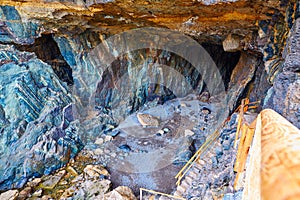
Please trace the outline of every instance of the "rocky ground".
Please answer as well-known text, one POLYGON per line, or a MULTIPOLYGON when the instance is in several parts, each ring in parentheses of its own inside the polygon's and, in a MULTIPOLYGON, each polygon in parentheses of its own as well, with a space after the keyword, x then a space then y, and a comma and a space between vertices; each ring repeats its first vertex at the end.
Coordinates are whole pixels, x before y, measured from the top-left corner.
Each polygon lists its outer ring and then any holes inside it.
MULTIPOLYGON (((149 103, 136 113, 129 116, 116 128, 98 137, 92 142, 86 145, 79 155, 70 161, 67 166, 58 170, 54 173, 40 178, 32 178, 21 190, 11 190, 0 195, 2 199, 16 198, 22 199, 108 199, 113 195, 119 195, 120 199, 133 199, 139 196, 139 188, 144 188, 175 195, 181 196, 187 199, 211 199, 216 197, 220 199, 224 196, 234 195, 233 184, 234 177, 233 166, 236 151, 233 147, 233 143, 236 129, 236 115, 233 116, 223 129, 220 137, 209 150, 195 164, 177 188, 175 182, 175 176, 182 167, 190 158, 193 154, 204 142, 216 125, 218 104, 200 101, 195 95, 190 95, 184 98, 169 101, 162 105, 152 107, 149 103), (136 117, 143 113, 143 117, 136 117)), ((144 192, 143 199, 155 198, 164 199, 158 195, 154 196, 144 192)))

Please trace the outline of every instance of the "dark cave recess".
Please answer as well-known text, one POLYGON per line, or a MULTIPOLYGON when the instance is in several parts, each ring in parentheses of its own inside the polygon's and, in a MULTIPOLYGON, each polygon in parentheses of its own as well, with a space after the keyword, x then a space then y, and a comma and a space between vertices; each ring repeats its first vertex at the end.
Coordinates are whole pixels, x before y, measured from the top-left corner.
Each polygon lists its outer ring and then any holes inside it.
MULTIPOLYGON (((117 81, 122 83, 119 85, 129 85, 128 81, 122 77, 127 75, 129 70, 129 66, 135 65, 134 67, 139 68, 141 72, 144 67, 140 68, 138 65, 143 62, 156 63, 171 67, 181 74, 192 87, 193 89, 202 88, 199 92, 199 94, 207 89, 204 83, 202 81, 201 74, 185 59, 173 53, 167 52, 163 50, 156 50, 156 54, 149 53, 149 49, 142 49, 137 51, 131 52, 131 56, 135 54, 134 58, 128 59, 129 56, 124 56, 114 61, 108 69, 103 72, 102 79, 98 84, 96 94, 95 96, 97 105, 109 109, 116 106, 116 96, 120 94, 119 88, 116 85, 117 81), (145 58, 146 59, 140 62, 139 57, 145 58), (199 87, 202 83, 204 86, 199 87)), ((136 82, 136 87, 130 99, 130 106, 131 108, 128 114, 134 112, 147 102, 151 101, 157 98, 159 99, 158 103, 161 104, 171 99, 176 98, 176 95, 167 87, 167 83, 156 84, 145 82, 141 84, 136 82)), ((206 44, 201 44, 205 50, 209 53, 211 57, 214 61, 220 72, 224 83, 225 88, 227 91, 232 72, 240 59, 241 52, 224 52, 222 45, 220 45, 205 43, 206 44)), ((166 73, 167 78, 166 79, 174 83, 178 82, 178 77, 171 77, 166 73)), ((143 79, 143 76, 136 79, 143 79)))
POLYGON ((16 48, 21 51, 34 52, 38 58, 45 62, 51 66, 55 73, 59 78, 61 80, 65 82, 69 85, 73 85, 74 83, 72 75, 72 70, 68 63, 65 61, 61 53, 57 44, 53 38, 53 34, 42 34, 40 38, 36 38, 34 43, 30 45, 19 45, 15 44, 16 48))

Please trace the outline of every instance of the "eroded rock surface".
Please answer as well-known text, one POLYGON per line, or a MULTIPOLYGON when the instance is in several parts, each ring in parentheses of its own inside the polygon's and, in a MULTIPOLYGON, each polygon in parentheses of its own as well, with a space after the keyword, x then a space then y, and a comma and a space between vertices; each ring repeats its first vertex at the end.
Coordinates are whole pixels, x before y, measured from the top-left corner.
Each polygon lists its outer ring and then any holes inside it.
POLYGON ((1 145, 0 152, 1 161, 0 166, 0 188, 1 190, 13 187, 22 187, 30 177, 48 174, 52 171, 67 163, 69 157, 73 157, 82 147, 76 128, 76 124, 72 113, 71 96, 65 84, 61 82, 55 74, 50 66, 36 58, 34 54, 15 50, 12 46, 2 45, 0 52, 2 64, 0 68, 1 95, 0 99, 1 115, 1 127, 2 132, 0 136, 1 145))
MULTIPOLYGON (((26 187, 19 191, 22 196, 48 197, 101 198, 109 191, 111 182, 106 171, 89 163, 80 170, 68 167, 60 177, 55 173, 41 179, 32 179, 52 172, 66 164, 87 144, 87 148, 81 153, 91 153, 93 158, 103 158, 97 162, 108 163, 109 157, 118 158, 117 153, 101 146, 115 142, 113 138, 122 138, 122 132, 116 128, 124 119, 147 105, 151 108, 158 107, 176 97, 184 97, 193 92, 202 100, 209 104, 216 103, 221 109, 215 115, 219 117, 213 122, 222 123, 237 106, 241 98, 247 96, 250 83, 254 81, 254 90, 260 93, 252 96, 254 100, 262 100, 269 85, 260 84, 263 78, 273 85, 267 96, 265 106, 273 108, 299 127, 299 61, 299 18, 299 2, 294 0, 286 1, 269 0, 271 1, 217 0, 180 1, 166 0, 161 1, 87 0, 66 1, 34 0, 21 1, 1 0, 0 5, 0 161, 0 190, 23 187, 30 180, 26 187), (218 79, 209 66, 201 73, 183 56, 155 45, 165 42, 179 49, 186 45, 186 41, 171 36, 166 30, 175 30, 193 37, 195 44, 201 43, 213 59, 222 78, 218 79), (111 36, 133 29, 143 27, 166 28, 148 40, 149 32, 142 32, 141 37, 134 37, 124 40, 123 36, 108 40, 111 36), (219 91, 216 96, 209 88, 205 78, 218 87, 223 80, 224 88, 214 87, 219 91), (126 52, 129 45, 149 45, 126 52), (178 72, 174 73, 163 69, 163 65, 178 72), (75 177, 72 184, 65 176, 75 177), (52 187, 56 193, 50 194, 52 187)), ((194 141, 187 138, 203 136, 198 131, 188 126, 183 128, 177 127, 177 131, 181 131, 186 137, 178 151, 174 163, 184 164, 193 155, 190 147, 194 141)), ((124 157, 137 149, 145 154, 152 141, 144 141, 136 146, 131 145, 136 141, 127 136, 127 143, 121 140, 117 147, 124 157), (140 149, 143 145, 148 148, 140 149)), ((212 160, 208 159, 222 178, 209 180, 211 184, 225 188, 222 179, 227 184, 232 177, 226 177, 221 172, 224 168, 218 166, 221 149, 212 160)), ((134 198, 128 188, 120 187, 106 195, 118 198, 134 198)), ((158 137, 168 137, 175 131, 168 127, 161 127, 152 134, 160 133, 158 137)), ((231 147, 231 142, 221 137, 222 147, 226 153, 231 147)), ((211 109, 207 106, 199 116, 210 115, 211 109)), ((19 192, 11 191, 8 194, 14 196, 19 192)), ((197 148, 206 140, 202 137, 197 148)), ((220 197, 225 192, 215 191, 220 197)), ((204 194, 211 198, 211 191, 204 194)), ((209 186, 211 190, 221 188, 209 186)), ((224 164, 232 164, 227 160, 224 164)), ((192 119, 195 113, 190 115, 192 119)))
POLYGON ((283 64, 283 71, 275 78, 273 87, 268 91, 268 96, 265 103, 265 108, 271 108, 285 117, 296 126, 300 129, 300 78, 299 74, 300 64, 300 42, 299 44, 300 36, 300 19, 298 19, 291 30, 289 38, 283 56, 284 61, 283 64))

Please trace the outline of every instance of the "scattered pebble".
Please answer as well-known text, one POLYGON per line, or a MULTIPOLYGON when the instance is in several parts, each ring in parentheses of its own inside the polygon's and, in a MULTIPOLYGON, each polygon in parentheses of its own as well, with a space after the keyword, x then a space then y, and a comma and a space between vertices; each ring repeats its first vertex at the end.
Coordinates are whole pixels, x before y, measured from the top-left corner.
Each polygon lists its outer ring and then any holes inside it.
POLYGON ((127 153, 131 151, 131 148, 126 144, 122 145, 118 147, 124 152, 128 152, 127 153))
POLYGON ((169 128, 165 128, 163 129, 164 133, 166 133, 170 132, 170 129, 169 128))
POLYGON ((105 137, 104 141, 107 142, 114 140, 113 139, 113 137, 109 135, 105 136, 105 137))
POLYGON ((39 189, 33 193, 32 196, 36 197, 40 197, 42 194, 43 190, 41 189, 39 189))
POLYGON ((97 138, 95 142, 95 144, 102 145, 104 143, 104 139, 102 138, 97 138))
POLYGON ((32 188, 30 187, 26 187, 22 190, 21 191, 18 196, 18 199, 26 199, 30 194, 32 190, 32 188))
POLYGON ((164 131, 160 129, 157 133, 156 135, 161 136, 164 134, 164 131))
POLYGON ((94 153, 97 155, 102 155, 103 154, 103 150, 99 148, 98 148, 94 150, 94 153))
POLYGON ((76 176, 78 175, 77 171, 71 166, 68 166, 66 169, 71 175, 76 176))
POLYGON ((30 182, 29 182, 26 184, 30 187, 35 187, 43 180, 40 178, 36 178, 34 179, 30 182))
POLYGON ((192 136, 195 134, 194 132, 188 129, 186 129, 184 133, 185 135, 185 137, 192 136))

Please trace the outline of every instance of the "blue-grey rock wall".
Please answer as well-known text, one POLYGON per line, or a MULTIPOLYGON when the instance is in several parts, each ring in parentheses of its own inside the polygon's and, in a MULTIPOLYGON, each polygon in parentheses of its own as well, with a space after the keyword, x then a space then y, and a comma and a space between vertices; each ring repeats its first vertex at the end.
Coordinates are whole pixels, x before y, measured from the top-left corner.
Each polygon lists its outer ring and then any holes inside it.
POLYGON ((23 22, 21 17, 16 9, 12 6, 0 6, 0 42, 9 43, 14 42, 12 43, 21 44, 30 44, 34 42, 34 38, 38 37, 41 31, 41 30, 37 24, 30 21, 27 21, 23 22))
POLYGON ((83 146, 79 138, 78 129, 72 110, 72 97, 66 84, 60 81, 50 66, 40 60, 32 53, 24 52, 20 52, 12 46, 6 45, 0 45, 0 132, 0 190, 5 190, 14 187, 22 187, 29 178, 49 173, 67 163, 70 157, 74 157, 83 146))

